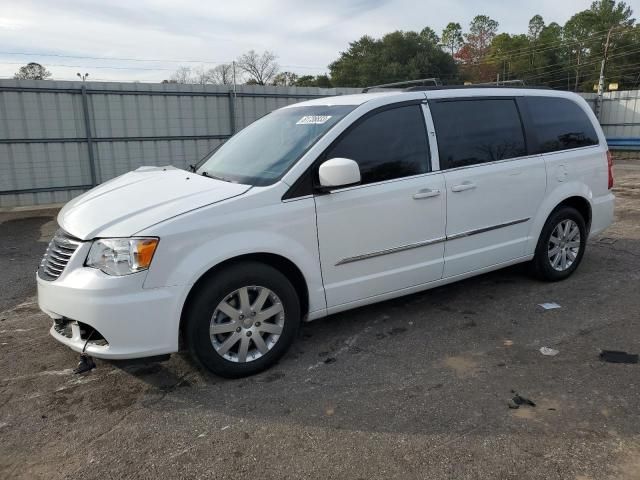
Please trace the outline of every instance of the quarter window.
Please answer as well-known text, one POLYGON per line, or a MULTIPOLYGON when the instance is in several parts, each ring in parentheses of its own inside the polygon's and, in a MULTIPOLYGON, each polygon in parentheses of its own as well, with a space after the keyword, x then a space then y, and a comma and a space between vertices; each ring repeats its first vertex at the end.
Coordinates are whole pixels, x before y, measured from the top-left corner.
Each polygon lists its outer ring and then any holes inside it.
POLYGON ((420 105, 410 105, 381 111, 365 118, 348 131, 333 145, 328 149, 325 158, 329 159, 338 157, 351 159, 357 162, 360 168, 362 184, 371 183, 424 173, 429 170, 429 150, 423 114, 420 105))
POLYGON ((534 153, 546 153, 598 144, 598 138, 592 123, 583 109, 573 101, 562 98, 540 97, 527 97, 526 102, 534 132, 537 138, 537 145, 534 153))
POLYGON ((472 99, 436 101, 429 103, 436 130, 441 169, 448 169, 518 157, 526 155, 526 146, 520 117, 514 99, 507 98, 503 99, 472 99))

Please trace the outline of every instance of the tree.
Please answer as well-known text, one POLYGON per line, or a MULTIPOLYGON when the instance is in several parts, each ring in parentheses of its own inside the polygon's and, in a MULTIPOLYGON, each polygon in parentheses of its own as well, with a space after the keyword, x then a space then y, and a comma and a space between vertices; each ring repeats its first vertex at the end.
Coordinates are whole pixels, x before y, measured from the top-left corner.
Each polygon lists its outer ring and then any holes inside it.
POLYGON ((425 27, 420 33, 420 36, 426 40, 428 42, 436 45, 440 43, 440 39, 439 38, 433 29, 429 27, 425 27))
POLYGON ((198 66, 191 70, 191 74, 188 78, 186 83, 190 83, 194 84, 205 85, 211 83, 210 75, 209 71, 202 66, 198 66))
POLYGON ((438 37, 428 29, 419 33, 414 31, 396 31, 385 35, 379 39, 375 39, 369 36, 364 36, 349 44, 349 49, 341 53, 338 59, 329 65, 332 85, 361 87, 392 82, 412 80, 428 77, 448 77, 456 72, 456 65, 451 56, 443 51, 434 40, 438 37))
POLYGON ((574 81, 574 91, 578 91, 578 87, 581 77, 581 66, 584 62, 584 58, 588 52, 588 44, 589 36, 591 32, 592 18, 591 14, 587 11, 582 11, 571 17, 566 23, 563 30, 565 43, 567 50, 568 63, 572 62, 575 74, 574 81))
POLYGON ((452 57, 453 57, 463 44, 463 38, 461 25, 459 23, 449 22, 445 28, 442 33, 442 44, 450 53, 452 57))
POLYGON ((507 33, 501 33, 494 37, 487 56, 487 60, 493 64, 495 68, 490 73, 492 80, 497 78, 498 73, 503 80, 514 79, 523 79, 524 72, 528 72, 530 65, 528 56, 530 45, 530 41, 527 35, 522 34, 518 35, 511 35, 507 33))
POLYGON ((590 91, 598 81, 601 60, 604 56, 605 43, 609 31, 611 31, 609 46, 609 53, 618 52, 607 61, 605 75, 611 72, 618 78, 622 78, 621 65, 625 65, 629 61, 634 59, 637 63, 640 58, 634 51, 638 40, 633 36, 635 19, 631 17, 633 12, 625 2, 612 0, 599 0, 593 2, 589 9, 576 13, 564 26, 564 38, 566 45, 567 64, 566 70, 574 74, 573 85, 574 90, 590 91))
POLYGON ((193 78, 191 68, 185 66, 181 66, 170 76, 169 83, 186 84, 193 83, 193 78))
POLYGON ((277 56, 273 52, 265 51, 260 55, 253 50, 250 51, 240 56, 237 61, 238 68, 246 73, 249 77, 248 85, 251 79, 258 85, 265 85, 273 79, 278 74, 279 66, 276 61, 277 56))
POLYGON ((536 42, 545 26, 545 24, 542 16, 538 15, 534 15, 529 21, 528 30, 528 37, 531 42, 536 42))
POLYGON ((333 86, 332 81, 329 76, 325 74, 320 74, 322 75, 317 75, 315 78, 315 83, 317 87, 322 88, 332 88, 333 86))
POLYGON ((524 75, 523 80, 531 77, 531 83, 555 87, 564 86, 567 78, 567 71, 563 66, 567 64, 568 60, 566 54, 565 49, 561 48, 563 31, 562 27, 558 24, 553 22, 544 27, 541 31, 536 42, 536 52, 532 62, 533 70, 530 75, 524 75))
POLYGON ((44 80, 51 77, 51 73, 46 68, 39 64, 34 62, 31 62, 26 65, 19 68, 18 72, 14 75, 14 79, 33 80, 44 80))
POLYGON ((226 64, 220 64, 213 68, 208 70, 210 83, 221 85, 230 85, 234 83, 234 78, 233 65, 228 63, 226 64))
POLYGON ((530 65, 534 70, 536 66, 536 57, 538 40, 541 33, 545 26, 544 19, 540 15, 536 15, 530 19, 528 26, 528 38, 530 45, 530 65))
POLYGON ((298 75, 292 72, 285 71, 278 74, 273 78, 272 84, 275 86, 291 86, 295 85, 298 79, 298 75))
POLYGON ((298 77, 294 86, 306 87, 332 88, 332 83, 330 78, 326 75, 319 75, 315 76, 309 75, 305 75, 298 77))
POLYGON ((465 34, 465 38, 468 45, 471 56, 471 63, 479 63, 488 53, 492 40, 496 35, 499 24, 498 22, 485 15, 476 15, 470 23, 469 33, 465 34))

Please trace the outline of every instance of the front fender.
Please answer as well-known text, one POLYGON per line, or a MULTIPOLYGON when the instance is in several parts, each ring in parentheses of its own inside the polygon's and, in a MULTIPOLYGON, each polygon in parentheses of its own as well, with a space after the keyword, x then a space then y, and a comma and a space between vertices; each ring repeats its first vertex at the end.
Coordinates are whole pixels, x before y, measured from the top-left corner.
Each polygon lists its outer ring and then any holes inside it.
POLYGON ((320 271, 315 214, 315 204, 312 198, 301 199, 296 201, 271 203, 257 196, 240 201, 198 210, 190 214, 177 217, 140 234, 159 236, 160 240, 145 282, 144 288, 153 288, 178 285, 192 285, 212 268, 226 261, 243 255, 263 253, 278 255, 292 261, 304 276, 309 294, 309 311, 324 310, 326 305, 320 271))

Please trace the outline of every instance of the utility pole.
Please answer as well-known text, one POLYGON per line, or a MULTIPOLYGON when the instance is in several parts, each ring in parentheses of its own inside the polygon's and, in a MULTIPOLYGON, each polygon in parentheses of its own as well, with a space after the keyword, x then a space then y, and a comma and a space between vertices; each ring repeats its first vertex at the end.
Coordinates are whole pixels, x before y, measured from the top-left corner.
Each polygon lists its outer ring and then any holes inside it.
POLYGON ((232 70, 233 86, 233 90, 234 98, 236 95, 236 69, 235 64, 236 64, 235 60, 233 61, 232 62, 232 70))
POLYGON ((597 118, 600 119, 600 115, 603 96, 604 90, 604 74, 611 34, 615 27, 616 26, 612 26, 608 31, 605 43, 603 56, 601 66, 599 80, 597 94, 597 99, 595 107, 595 113, 597 118))

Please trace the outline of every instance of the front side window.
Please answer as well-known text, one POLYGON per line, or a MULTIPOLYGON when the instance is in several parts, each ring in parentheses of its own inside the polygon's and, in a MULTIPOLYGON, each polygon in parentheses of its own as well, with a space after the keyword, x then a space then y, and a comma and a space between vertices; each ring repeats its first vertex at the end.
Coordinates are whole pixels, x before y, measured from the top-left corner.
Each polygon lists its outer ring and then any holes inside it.
POLYGON ((508 98, 500 99, 469 99, 433 101, 429 104, 436 130, 441 170, 448 169, 518 157, 526 155, 526 146, 520 118, 514 99, 508 98))
POLYGON ((274 111, 251 124, 232 137, 218 149, 198 168, 197 173, 233 182, 258 186, 269 185, 276 181, 322 136, 340 120, 356 107, 349 105, 337 105, 333 106, 295 106, 274 111))
POLYGON ((427 172, 429 168, 429 150, 423 113, 420 105, 409 105, 376 112, 360 121, 340 138, 327 150, 325 158, 347 158, 358 162, 361 175, 361 183, 365 184, 409 176, 427 172))
POLYGON ((592 123, 583 109, 573 101, 563 98, 541 97, 526 97, 526 102, 534 132, 537 138, 537 147, 535 153, 546 153, 598 144, 598 138, 592 123))

